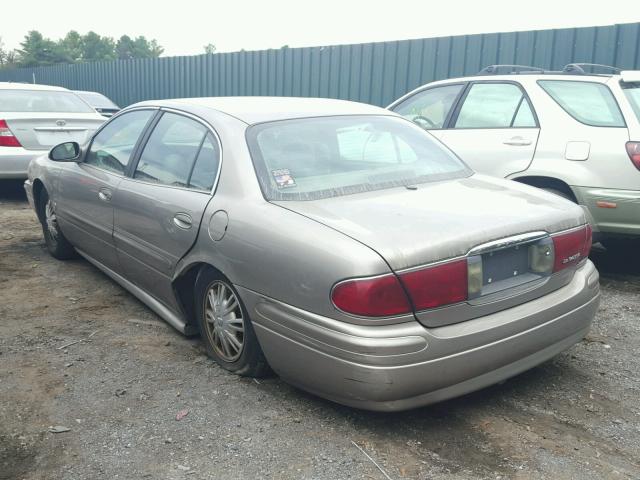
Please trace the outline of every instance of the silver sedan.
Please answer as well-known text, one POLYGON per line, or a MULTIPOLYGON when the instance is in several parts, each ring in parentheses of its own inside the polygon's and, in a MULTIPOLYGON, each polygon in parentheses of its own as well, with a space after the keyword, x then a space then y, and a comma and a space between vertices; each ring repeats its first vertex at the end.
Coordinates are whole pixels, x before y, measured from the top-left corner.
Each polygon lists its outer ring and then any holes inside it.
POLYGON ((0 82, 0 179, 26 179, 28 166, 32 159, 47 153, 53 146, 66 141, 85 143, 106 119, 74 93, 61 87, 31 84, 0 82))
POLYGON ((476 174, 424 130, 385 109, 344 101, 319 99, 239 97, 183 99, 138 103, 113 116, 84 147, 69 141, 31 164, 25 190, 41 222, 47 247, 54 257, 63 259, 80 254, 131 292, 177 329, 187 335, 199 333, 211 357, 223 367, 240 375, 261 376, 272 370, 294 385, 340 403, 372 410, 400 410, 424 405, 476 390, 527 370, 575 344, 587 333, 599 303, 598 273, 588 258, 592 234, 581 207, 554 195, 525 185, 476 174))

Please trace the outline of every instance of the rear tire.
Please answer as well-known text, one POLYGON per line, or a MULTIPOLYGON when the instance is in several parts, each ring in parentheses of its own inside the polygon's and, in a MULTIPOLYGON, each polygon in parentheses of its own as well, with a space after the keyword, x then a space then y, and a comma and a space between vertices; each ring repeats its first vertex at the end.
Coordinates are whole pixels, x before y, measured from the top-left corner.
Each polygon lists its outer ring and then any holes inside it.
POLYGON ((74 248, 64 235, 60 229, 55 211, 55 203, 50 199, 47 191, 43 190, 41 193, 38 206, 40 220, 47 249, 54 258, 61 260, 67 260, 75 257, 76 253, 74 248))
POLYGON ((246 309, 236 290, 224 276, 212 268, 206 268, 201 271, 196 281, 195 293, 197 324, 208 355, 218 363, 222 368, 242 376, 255 377, 263 377, 271 372, 261 348, 246 309))

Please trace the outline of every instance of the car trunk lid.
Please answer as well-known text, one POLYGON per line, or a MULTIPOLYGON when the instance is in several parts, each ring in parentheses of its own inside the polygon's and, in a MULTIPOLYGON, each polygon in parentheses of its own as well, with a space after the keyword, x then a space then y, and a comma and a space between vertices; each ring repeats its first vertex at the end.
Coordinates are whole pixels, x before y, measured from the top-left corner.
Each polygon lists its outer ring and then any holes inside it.
POLYGON ((6 122, 10 130, 24 148, 30 150, 48 150, 57 144, 69 141, 74 141, 82 144, 88 141, 90 137, 106 119, 95 113, 88 114, 82 113, 62 113, 2 112, 1 116, 6 122))
POLYGON ((476 174, 464 179, 420 185, 414 190, 398 188, 315 201, 285 201, 276 203, 337 230, 368 246, 378 252, 395 272, 465 255, 476 246, 495 240, 529 232, 544 232, 553 233, 585 224, 584 214, 580 207, 555 195, 514 182, 510 186, 502 180, 476 174))

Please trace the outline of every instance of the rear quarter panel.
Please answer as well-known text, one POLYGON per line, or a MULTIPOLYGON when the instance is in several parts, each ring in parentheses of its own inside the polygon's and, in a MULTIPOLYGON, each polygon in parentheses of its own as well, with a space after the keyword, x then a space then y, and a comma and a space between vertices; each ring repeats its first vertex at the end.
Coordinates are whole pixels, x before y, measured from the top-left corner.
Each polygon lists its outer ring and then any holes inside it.
POLYGON ((244 137, 245 124, 225 115, 204 112, 200 114, 216 128, 222 142, 222 165, 217 189, 203 216, 197 240, 193 248, 177 265, 175 278, 198 262, 210 264, 222 272, 234 284, 288 304, 323 316, 359 323, 358 319, 341 313, 333 307, 330 298, 331 289, 336 282, 349 277, 375 275, 390 272, 390 268, 378 254, 368 247, 347 236, 308 218, 266 201, 261 192, 244 137), (227 230, 221 240, 213 241, 209 227, 213 214, 223 210, 228 216, 227 230))

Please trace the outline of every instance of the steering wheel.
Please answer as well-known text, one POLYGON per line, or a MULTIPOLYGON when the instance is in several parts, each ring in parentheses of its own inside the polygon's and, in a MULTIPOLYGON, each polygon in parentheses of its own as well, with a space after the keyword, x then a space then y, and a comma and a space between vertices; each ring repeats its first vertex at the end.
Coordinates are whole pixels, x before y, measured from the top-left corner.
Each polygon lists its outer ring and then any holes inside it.
POLYGON ((412 119, 412 121, 423 128, 425 128, 423 124, 422 126, 421 124, 426 123, 428 127, 435 128, 436 124, 431 120, 423 116, 419 115, 412 119))

